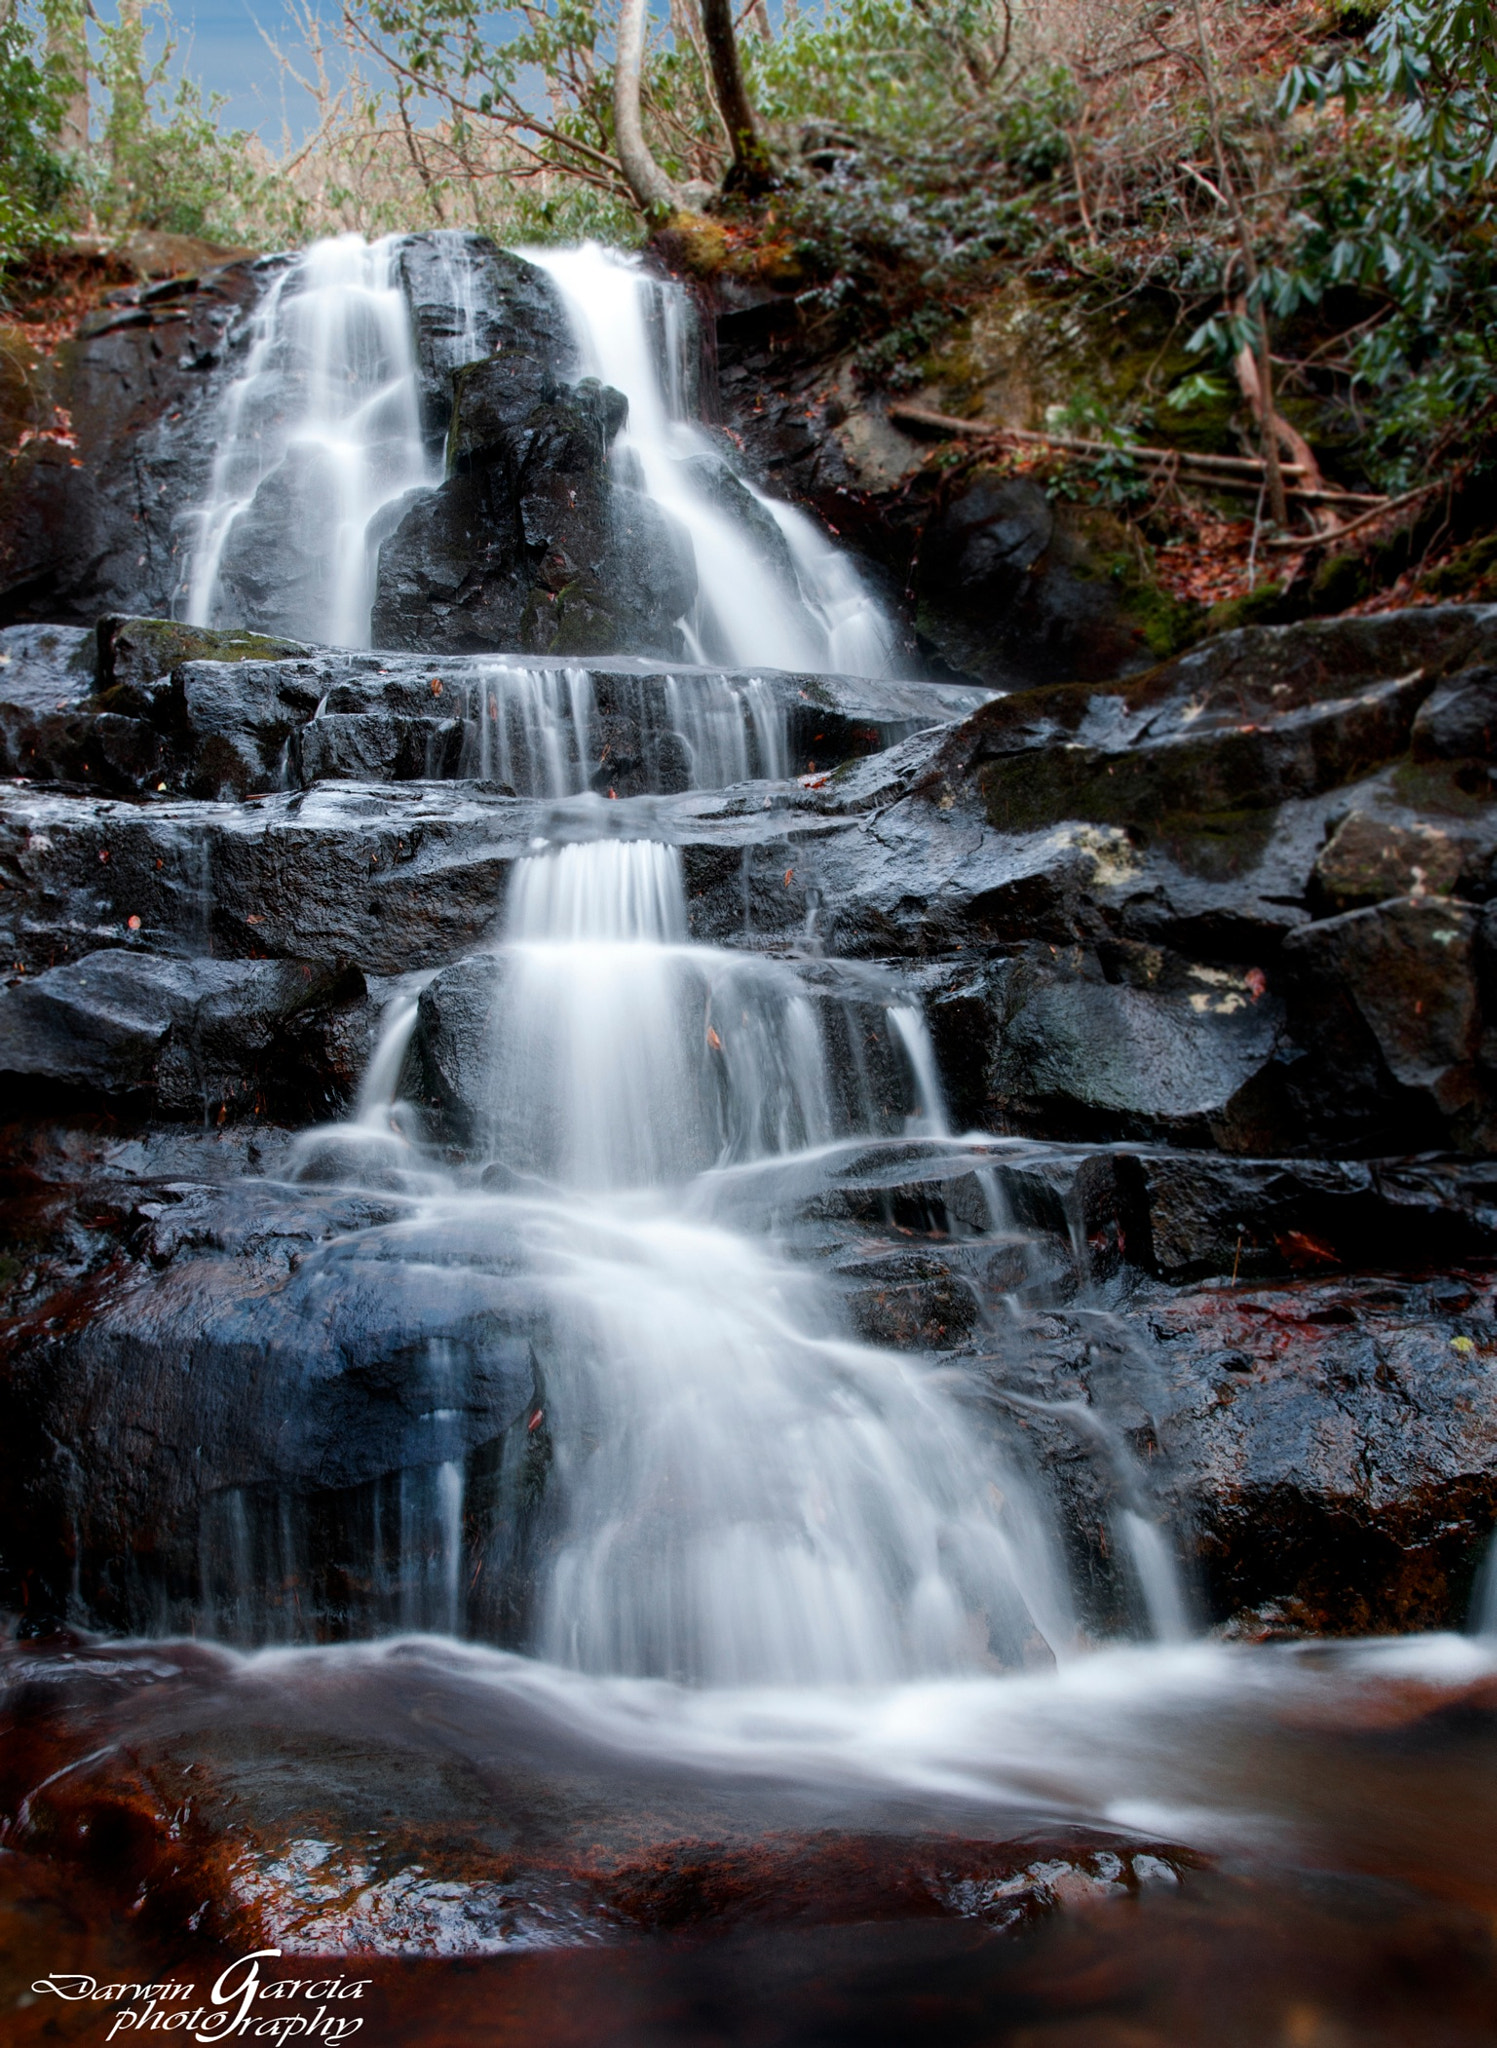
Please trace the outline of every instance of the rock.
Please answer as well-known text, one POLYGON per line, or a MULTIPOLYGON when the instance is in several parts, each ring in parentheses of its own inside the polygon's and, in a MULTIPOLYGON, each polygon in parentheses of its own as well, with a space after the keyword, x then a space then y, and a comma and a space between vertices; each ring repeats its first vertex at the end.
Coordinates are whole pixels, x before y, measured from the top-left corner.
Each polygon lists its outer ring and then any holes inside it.
POLYGON ((1286 963, 1299 980, 1293 1029, 1307 1056, 1290 1069, 1290 1084, 1317 1106, 1321 1128, 1337 1128, 1361 1148, 1411 1149, 1453 1141, 1465 1149, 1486 1150, 1493 1146, 1494 1076, 1481 1066, 1482 1011, 1476 971, 1477 914, 1465 903, 1409 897, 1305 926, 1285 942, 1286 963))
POLYGON ((71 421, 71 438, 59 439, 49 427, 35 436, 12 464, 0 492, 0 620, 48 619, 89 626, 106 612, 170 614, 181 577, 181 521, 205 492, 215 447, 205 424, 225 378, 234 374, 247 330, 243 319, 281 259, 239 260, 134 291, 84 322, 75 341, 64 343, 48 372, 48 403, 60 407, 71 421))
POLYGON ((1463 866, 1461 845, 1447 832, 1423 823, 1403 829, 1354 810, 1343 820, 1316 861, 1313 879, 1322 902, 1334 913, 1363 908, 1401 895, 1448 895, 1456 889, 1463 866))
POLYGON ((478 235, 449 230, 402 236, 396 258, 397 274, 411 306, 425 430, 436 454, 445 443, 453 411, 453 380, 457 371, 479 358, 505 353, 547 367, 555 379, 569 379, 575 374, 575 347, 559 294, 545 272, 478 235))
POLYGON ((151 686, 166 679, 181 663, 202 661, 231 664, 274 661, 308 655, 312 650, 303 643, 242 630, 196 627, 174 620, 112 614, 100 620, 97 631, 99 692, 102 699, 112 690, 135 693, 134 703, 145 706, 151 686))
POLYGON ((496 1035, 495 1016, 502 974, 498 957, 490 953, 463 960, 439 973, 421 992, 414 1048, 417 1094, 438 1122, 444 1136, 461 1144, 471 1144, 480 1132, 494 1060, 496 1035))
POLYGON ((917 623, 923 639, 948 666, 997 687, 1022 688, 1040 683, 1112 677, 1149 665, 1148 646, 1126 615, 1115 583, 1095 570, 1083 520, 1072 508, 1054 506, 1038 483, 979 469, 930 519, 920 539, 916 578, 917 623))
POLYGON ((485 649, 580 655, 620 652, 675 657, 684 650, 676 624, 695 594, 689 543, 650 500, 608 475, 608 448, 623 419, 623 398, 588 378, 572 390, 558 386, 549 364, 514 349, 465 370, 457 379, 447 481, 434 492, 414 497, 381 549, 372 634, 378 644, 450 652, 485 649))
POLYGON ((68 1321, 27 1325, 2 1368, 0 1403, 33 1454, 10 1461, 0 1486, 4 1557, 26 1556, 34 1586, 72 1571, 77 1600, 101 1624, 124 1631, 184 1627, 207 1606, 219 1631, 261 1638, 291 1625, 281 1601, 300 1602, 301 1624, 335 1635, 446 1619, 424 1559, 442 1504, 440 1470, 467 1466, 467 1509, 491 1574, 477 1605, 492 1630, 524 1592, 503 1570, 527 1444, 521 1423, 535 1401, 526 1304, 511 1278, 448 1248, 414 1264, 381 1234, 392 1209, 376 1198, 246 1183, 221 1189, 178 1185, 139 1193, 140 1259, 124 1282, 83 1283, 68 1321), (386 1512, 391 1550, 369 1583, 371 1517, 378 1552, 386 1512), (43 1446, 68 1444, 62 1460, 43 1446))
POLYGON ((365 988, 359 974, 293 960, 180 961, 121 947, 104 949, 37 976, 12 981, 0 994, 0 1116, 14 1116, 50 1094, 109 1100, 166 1116, 222 1117, 258 1111, 267 1104, 292 1115, 334 1108, 347 1097, 351 1076, 338 1063, 339 1045, 328 1034, 328 1013, 361 1002, 365 988))
POLYGON ((973 1366, 1010 1410, 1058 1497, 1092 1626, 1109 1631, 1128 1621, 1130 1593, 1115 1569, 1118 1512, 1127 1506, 1180 1532, 1179 1564, 1200 1622, 1219 1625, 1277 1602, 1314 1633, 1347 1634, 1462 1625, 1497 1510, 1497 1440, 1488 1389, 1497 1342, 1490 1278, 1479 1271, 1460 1278, 1316 1277, 1280 1283, 1137 1292, 1106 1319, 1087 1309, 1043 1308, 1013 1323, 999 1345, 986 1333, 973 1366))
POLYGON ((1413 729, 1413 752, 1415 760, 1497 759, 1497 668, 1479 665, 1450 677, 1423 707, 1413 729))
POLYGON ((95 635, 86 628, 54 625, 29 625, 0 628, 0 707, 35 715, 78 708, 95 690, 97 653, 95 635))
POLYGON ((981 1031, 980 1080, 968 1055, 961 1111, 986 1127, 1094 1140, 1149 1136, 1187 1144, 1210 1143, 1234 1152, 1258 1149, 1252 1093, 1276 1057, 1286 1015, 1281 998, 1255 989, 1249 970, 1180 965, 1162 985, 1133 986, 1126 977, 1107 978, 1099 959, 1076 948, 1065 957, 1037 947, 940 993, 931 1008, 936 1044, 962 1057, 951 1041, 981 1031))
POLYGON ((1250 1284, 1263 1278, 1372 1268, 1416 1272, 1449 1260, 1488 1256, 1497 1244, 1497 1169, 1456 1161, 1259 1160, 1226 1158, 1208 1152, 1117 1153, 1114 1169, 1134 1186, 1126 1255, 1131 1262, 1177 1283, 1214 1275, 1250 1284))

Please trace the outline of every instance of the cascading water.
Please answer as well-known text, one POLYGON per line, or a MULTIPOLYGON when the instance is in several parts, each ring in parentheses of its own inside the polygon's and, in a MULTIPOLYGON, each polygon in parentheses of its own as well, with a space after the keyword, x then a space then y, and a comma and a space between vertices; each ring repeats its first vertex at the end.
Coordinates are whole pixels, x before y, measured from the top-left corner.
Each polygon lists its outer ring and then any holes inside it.
POLYGON ((716 1163, 826 1144, 851 1115, 867 1129, 872 1105, 836 1105, 823 1037, 807 995, 787 965, 687 946, 679 861, 661 844, 605 840, 540 854, 520 864, 511 891, 505 959, 512 973, 494 1028, 494 1151, 575 1191, 548 1211, 531 1243, 553 1307, 546 1368, 561 1527, 542 1600, 537 1647, 553 1659, 585 1668, 722 1684, 876 1681, 1063 1652, 1075 1634, 1064 1584, 1021 1482, 981 1454, 968 1423, 916 1364, 840 1338, 812 1281, 745 1236, 684 1217, 661 1184, 716 1163))
MULTIPOLYGON (((610 741, 601 741, 597 675, 582 666, 535 668, 478 657, 463 691, 462 710, 470 738, 459 764, 459 773, 506 784, 518 794, 557 797, 607 789, 623 772, 610 741)), ((629 692, 641 759, 636 764, 652 788, 717 788, 758 775, 777 779, 786 773, 785 715, 763 679, 736 679, 687 671, 644 678, 610 674, 606 685, 614 695, 629 692)))
MULTIPOLYGON (((278 272, 253 316, 244 366, 221 400, 215 460, 207 499, 191 517, 180 604, 191 624, 247 627, 355 647, 368 645, 380 544, 405 493, 440 482, 440 455, 423 439, 421 383, 396 236, 370 244, 352 233, 314 244, 278 272)), ((613 458, 687 534, 696 562, 697 598, 682 627, 694 660, 878 677, 890 672, 891 627, 856 571, 804 513, 764 495, 737 474, 690 414, 689 307, 683 290, 594 245, 527 252, 561 292, 585 371, 626 393, 630 413, 613 458)), ((428 375, 445 376, 481 353, 481 270, 462 236, 428 238, 452 303, 438 322, 426 308, 428 375)))
POLYGON ((694 660, 730 665, 757 663, 788 669, 876 676, 890 672, 891 638, 887 621, 846 557, 830 544, 806 515, 757 491, 729 468, 720 449, 689 416, 689 305, 682 288, 650 277, 637 263, 591 243, 575 249, 527 251, 562 292, 586 373, 624 392, 630 403, 628 418, 614 460, 636 463, 646 491, 690 535, 699 583, 695 613, 686 623, 694 660))
POLYGON ((371 244, 354 234, 316 243, 278 273, 254 315, 244 368, 224 396, 209 494, 190 540, 182 608, 191 624, 242 626, 353 647, 367 645, 381 513, 412 488, 437 482, 422 437, 409 308, 394 274, 395 237, 371 244))

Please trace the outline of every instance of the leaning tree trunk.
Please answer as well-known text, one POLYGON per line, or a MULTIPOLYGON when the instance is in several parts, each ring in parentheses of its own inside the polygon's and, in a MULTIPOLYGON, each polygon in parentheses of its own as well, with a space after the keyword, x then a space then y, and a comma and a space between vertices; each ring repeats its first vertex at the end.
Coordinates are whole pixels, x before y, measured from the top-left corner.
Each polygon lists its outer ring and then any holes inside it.
POLYGON ((631 191, 647 219, 657 219, 683 209, 686 196, 655 160, 644 135, 641 111, 641 82, 645 33, 645 0, 622 0, 618 25, 614 88, 615 131, 620 165, 631 191))
POLYGON ((730 138, 733 159, 726 183, 751 190, 766 184, 770 170, 769 153, 760 135, 742 76, 734 26, 732 0, 701 0, 702 19, 711 68, 714 93, 730 138))

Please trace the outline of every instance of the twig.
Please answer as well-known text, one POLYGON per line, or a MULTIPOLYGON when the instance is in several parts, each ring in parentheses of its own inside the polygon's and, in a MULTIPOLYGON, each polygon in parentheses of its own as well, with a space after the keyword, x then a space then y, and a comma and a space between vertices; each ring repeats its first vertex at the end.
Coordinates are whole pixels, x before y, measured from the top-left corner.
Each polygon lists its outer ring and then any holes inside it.
POLYGON ((1346 523, 1332 534, 1319 533, 1305 536, 1270 538, 1266 543, 1268 547, 1284 550, 1306 550, 1322 545, 1329 541, 1338 542, 1360 529, 1422 498, 1446 488, 1448 479, 1434 479, 1398 497, 1387 500, 1346 523))
MULTIPOLYGON (((898 403, 888 406, 887 417, 896 423, 906 422, 960 436, 1006 438, 1025 443, 1057 447, 1075 452, 1124 455, 1146 460, 1184 461, 1190 464, 1259 477, 1263 467, 1259 458, 1208 454, 1134 444, 1121 444, 1011 427, 993 421, 964 419, 911 404, 898 403)), ((1284 465, 1286 474, 1301 474, 1296 465, 1284 465)))

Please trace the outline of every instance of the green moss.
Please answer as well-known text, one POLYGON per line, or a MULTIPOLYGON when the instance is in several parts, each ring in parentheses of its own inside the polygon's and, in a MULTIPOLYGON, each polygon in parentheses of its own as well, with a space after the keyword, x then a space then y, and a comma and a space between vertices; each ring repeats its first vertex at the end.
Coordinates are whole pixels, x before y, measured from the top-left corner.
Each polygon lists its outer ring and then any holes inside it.
POLYGON ((1222 601, 1211 607, 1206 615, 1206 627, 1213 634, 1229 632, 1243 627, 1284 624, 1304 615, 1305 607, 1280 584, 1270 583, 1236 598, 1222 601))
POLYGON ((140 688, 164 678, 181 663, 194 660, 237 662, 279 660, 309 652, 303 643, 238 629, 220 630, 196 627, 175 621, 115 615, 102 620, 99 627, 99 672, 104 696, 110 696, 116 688, 140 688))
POLYGON ((1206 623, 1200 606, 1177 598, 1142 573, 1133 558, 1126 558, 1109 569, 1109 576, 1119 591, 1125 616, 1137 628, 1154 659, 1165 661, 1180 653, 1202 637, 1206 623))
POLYGON ((1463 597, 1469 594, 1497 597, 1497 533, 1487 533, 1476 539, 1429 573, 1423 580, 1423 589, 1432 596, 1463 597))
POLYGON ((1261 861, 1272 838, 1278 814, 1276 807, 1209 813, 1178 813, 1161 818, 1149 828, 1148 838, 1186 873, 1210 882, 1229 881, 1251 871, 1261 861))

